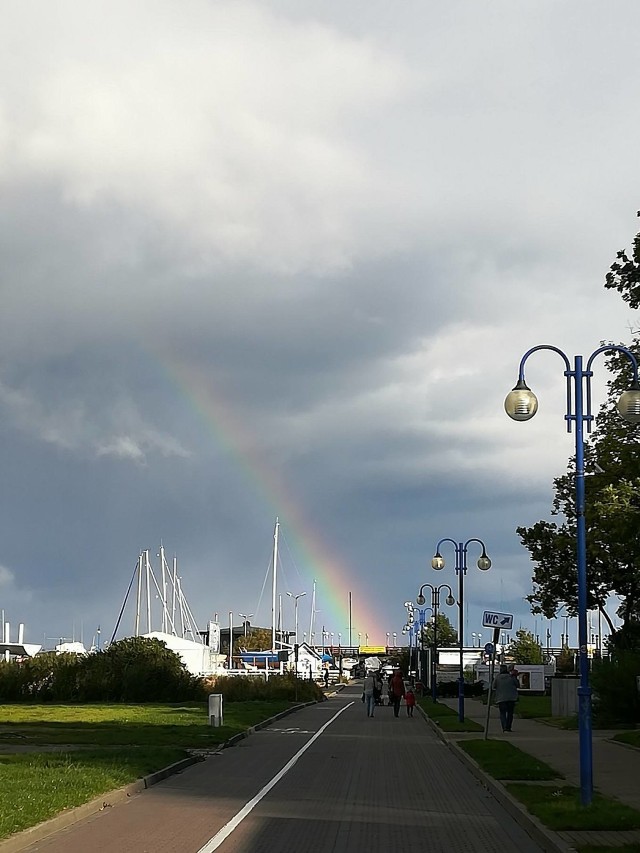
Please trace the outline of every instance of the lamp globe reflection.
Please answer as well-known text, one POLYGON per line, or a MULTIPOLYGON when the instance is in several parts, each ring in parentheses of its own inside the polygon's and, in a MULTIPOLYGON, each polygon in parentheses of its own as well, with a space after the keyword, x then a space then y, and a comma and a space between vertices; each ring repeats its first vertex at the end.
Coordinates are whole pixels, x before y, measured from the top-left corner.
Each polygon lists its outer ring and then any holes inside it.
POLYGON ((624 420, 633 423, 640 423, 640 384, 635 379, 630 388, 622 393, 616 405, 619 413, 624 420))
POLYGON ((523 380, 519 379, 515 387, 510 391, 505 399, 504 406, 506 413, 513 419, 517 421, 526 421, 532 418, 536 414, 538 407, 538 401, 536 395, 531 391, 523 380))

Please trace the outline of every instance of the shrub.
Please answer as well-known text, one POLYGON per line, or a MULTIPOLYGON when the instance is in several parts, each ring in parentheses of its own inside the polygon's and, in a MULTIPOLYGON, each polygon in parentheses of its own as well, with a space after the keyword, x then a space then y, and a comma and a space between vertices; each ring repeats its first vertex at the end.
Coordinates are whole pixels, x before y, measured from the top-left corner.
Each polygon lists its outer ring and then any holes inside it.
POLYGON ((292 674, 272 675, 266 680, 261 676, 224 676, 208 679, 205 686, 206 693, 222 693, 225 702, 269 700, 302 701, 323 701, 325 697, 320 687, 314 682, 304 679, 297 678, 292 674))
POLYGON ((116 701, 129 702, 177 701, 202 700, 206 696, 201 680, 192 676, 186 669, 179 656, 157 639, 133 637, 112 644, 104 651, 84 656, 49 652, 21 661, 0 662, 0 699, 4 701, 23 701, 28 700, 66 702, 116 701))
POLYGON ((640 696, 638 692, 636 678, 640 673, 640 652, 619 650, 608 659, 594 660, 591 681, 594 691, 593 710, 595 719, 600 727, 618 724, 635 724, 640 718, 640 696))

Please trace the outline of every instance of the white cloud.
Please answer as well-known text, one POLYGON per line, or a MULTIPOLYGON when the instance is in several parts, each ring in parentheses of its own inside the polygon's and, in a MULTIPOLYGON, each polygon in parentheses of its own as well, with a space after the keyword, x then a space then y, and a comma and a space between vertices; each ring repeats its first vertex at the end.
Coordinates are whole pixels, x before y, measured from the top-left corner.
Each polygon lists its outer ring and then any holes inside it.
POLYGON ((0 587, 6 587, 14 584, 15 578, 14 574, 11 570, 4 566, 0 564, 0 587))
POLYGON ((0 382, 0 404, 4 406, 17 428, 41 441, 67 451, 83 455, 106 456, 143 462, 151 455, 158 454, 164 457, 173 456, 187 458, 190 454, 177 439, 150 426, 133 402, 125 399, 111 400, 101 409, 89 410, 84 402, 67 397, 63 402, 45 403, 29 391, 10 387, 0 382), (129 430, 123 434, 122 429, 129 430))

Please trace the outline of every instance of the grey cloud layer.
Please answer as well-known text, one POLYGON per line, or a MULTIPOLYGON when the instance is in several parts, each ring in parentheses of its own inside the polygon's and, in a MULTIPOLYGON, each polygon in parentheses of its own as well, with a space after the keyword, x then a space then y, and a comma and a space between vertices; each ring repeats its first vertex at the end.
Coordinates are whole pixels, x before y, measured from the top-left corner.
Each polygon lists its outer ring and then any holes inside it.
MULTIPOLYGON (((246 600, 260 585, 278 498, 240 460, 241 448, 214 423, 225 405, 242 424, 264 471, 273 473, 352 567, 354 586, 366 586, 393 631, 397 616, 386 587, 389 565, 402 566, 396 582, 399 606, 422 577, 433 539, 486 532, 501 570, 482 578, 488 592, 522 599, 530 581, 527 559, 515 542, 514 526, 537 520, 550 502, 550 481, 571 454, 571 439, 563 435, 561 367, 541 358, 530 370, 543 406, 535 424, 515 427, 500 409, 524 348, 546 341, 580 352, 605 338, 624 339, 629 318, 621 303, 602 289, 603 276, 616 251, 633 236, 638 163, 627 141, 637 134, 633 37, 595 4, 538 4, 527 7, 405 4, 399 9, 357 1, 351 4, 205 3, 167 3, 19 4, 0 33, 0 293, 3 333, 0 337, 0 456, 6 481, 0 524, 0 589, 5 601, 60 632, 72 619, 106 620, 115 614, 138 550, 164 540, 182 556, 186 578, 203 612, 254 609, 246 600), (212 388, 211 409, 204 416, 168 378, 161 363, 178 362, 212 388), (607 61, 615 31, 616 62, 607 61)), ((640 16, 633 3, 623 3, 620 12, 630 22, 640 16)), ((300 564, 300 578, 310 585, 315 567, 300 564)))

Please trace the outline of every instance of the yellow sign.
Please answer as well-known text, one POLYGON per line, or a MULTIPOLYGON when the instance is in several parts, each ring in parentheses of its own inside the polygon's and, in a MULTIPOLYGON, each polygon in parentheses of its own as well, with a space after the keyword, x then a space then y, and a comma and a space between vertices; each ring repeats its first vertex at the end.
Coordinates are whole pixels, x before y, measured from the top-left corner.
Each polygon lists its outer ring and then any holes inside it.
POLYGON ((359 646, 359 654, 368 654, 372 655, 381 654, 385 654, 387 650, 385 646, 359 646))

